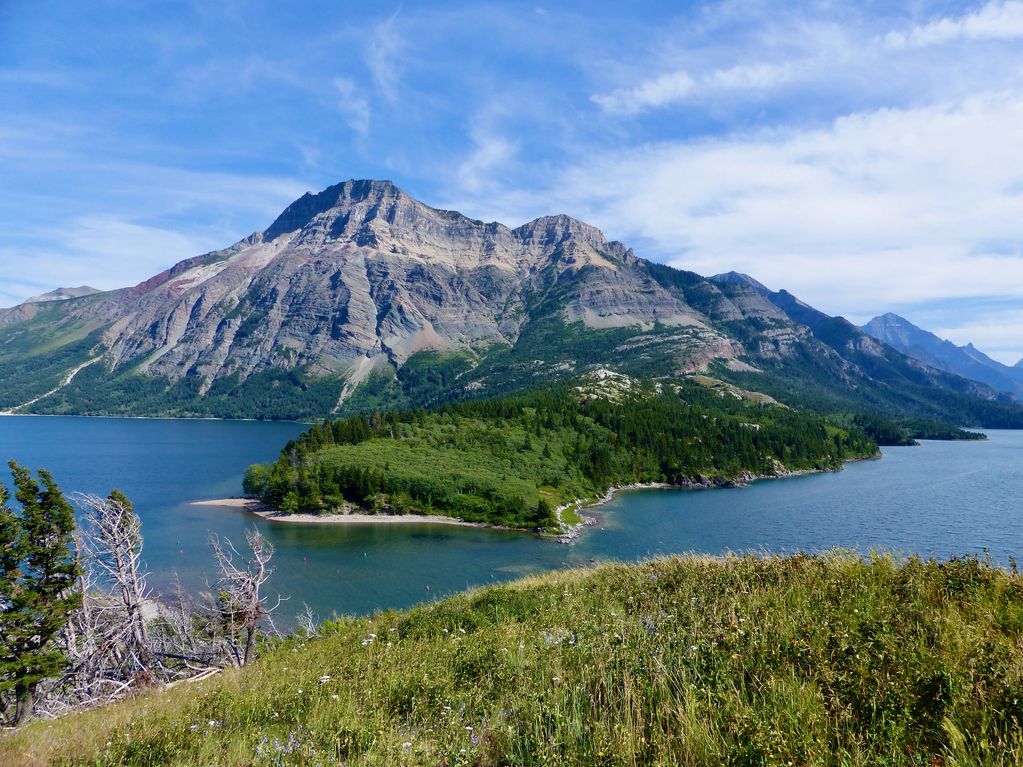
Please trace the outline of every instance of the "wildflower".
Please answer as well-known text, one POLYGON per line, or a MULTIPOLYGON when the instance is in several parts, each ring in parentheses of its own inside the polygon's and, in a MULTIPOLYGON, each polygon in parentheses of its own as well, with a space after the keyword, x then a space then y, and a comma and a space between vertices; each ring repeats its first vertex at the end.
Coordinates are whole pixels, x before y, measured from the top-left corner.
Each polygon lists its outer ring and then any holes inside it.
POLYGON ((404 749, 410 749, 412 745, 412 741, 404 741, 402 745, 404 749))
POLYGON ((335 694, 332 694, 331 697, 332 700, 339 700, 339 695, 335 694))
POLYGON ((552 681, 556 684, 560 682, 560 677, 556 676, 555 675, 552 679, 552 681))

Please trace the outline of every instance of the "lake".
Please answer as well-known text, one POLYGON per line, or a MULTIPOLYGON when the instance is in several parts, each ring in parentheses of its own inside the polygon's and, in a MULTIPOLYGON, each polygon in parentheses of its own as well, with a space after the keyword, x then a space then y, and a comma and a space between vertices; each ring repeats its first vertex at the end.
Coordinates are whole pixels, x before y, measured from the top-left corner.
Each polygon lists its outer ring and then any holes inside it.
POLYGON ((273 460, 283 444, 306 428, 302 424, 269 422, 0 416, 0 458, 51 471, 64 491, 105 494, 118 487, 133 500, 143 523, 146 560, 154 587, 166 591, 176 572, 187 590, 198 593, 215 571, 207 540, 212 532, 243 545, 245 530, 258 524, 277 548, 271 589, 291 598, 280 610, 286 623, 307 602, 321 619, 336 613, 364 614, 382 608, 399 608, 479 585, 550 569, 610 559, 630 561, 666 553, 746 551, 788 552, 846 547, 864 552, 881 549, 939 557, 988 551, 995 560, 1007 565, 1010 557, 1023 558, 1023 431, 992 431, 985 442, 927 442, 916 448, 885 448, 883 459, 850 464, 844 471, 753 483, 747 488, 716 490, 643 490, 624 493, 594 512, 601 522, 569 546, 523 534, 429 525, 332 526, 267 523, 237 509, 190 505, 190 501, 239 495, 242 475, 249 463, 273 460))

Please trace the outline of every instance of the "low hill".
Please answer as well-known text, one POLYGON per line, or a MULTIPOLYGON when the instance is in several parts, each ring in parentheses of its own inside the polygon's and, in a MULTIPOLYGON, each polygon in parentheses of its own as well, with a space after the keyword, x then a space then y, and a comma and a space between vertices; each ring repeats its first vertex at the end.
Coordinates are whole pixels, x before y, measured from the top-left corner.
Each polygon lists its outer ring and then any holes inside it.
POLYGON ((9 767, 33 765, 479 765, 1016 765, 1023 757, 1023 580, 972 559, 937 563, 833 553, 816 557, 671 558, 644 564, 555 572, 368 619, 329 621, 315 638, 292 638, 273 645, 253 667, 55 721, 37 723, 0 740, 0 762, 9 767))

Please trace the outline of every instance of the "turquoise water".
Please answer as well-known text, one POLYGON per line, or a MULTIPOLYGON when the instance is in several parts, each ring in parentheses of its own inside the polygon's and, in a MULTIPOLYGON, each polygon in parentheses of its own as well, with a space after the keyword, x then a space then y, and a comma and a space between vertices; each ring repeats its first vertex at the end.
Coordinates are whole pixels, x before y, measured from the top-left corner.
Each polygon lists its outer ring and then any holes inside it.
POLYGON ((748 488, 698 491, 650 490, 626 492, 595 512, 601 522, 573 545, 561 545, 523 534, 424 525, 334 526, 265 523, 240 510, 190 505, 191 500, 238 495, 243 471, 249 463, 273 459, 284 442, 303 431, 300 424, 230 421, 99 419, 67 417, 0 417, 0 456, 34 468, 49 468, 67 494, 76 491, 104 494, 116 486, 133 499, 143 522, 146 561, 157 589, 166 589, 176 571, 189 591, 202 591, 214 568, 206 540, 211 531, 241 543, 246 529, 258 523, 277 548, 272 588, 291 598, 282 609, 285 619, 307 602, 319 617, 405 606, 478 585, 549 569, 611 559, 629 561, 660 554, 688 551, 715 553, 750 550, 781 552, 847 547, 863 551, 882 549, 940 557, 987 550, 1001 563, 1023 555, 1023 431, 993 431, 988 442, 954 443, 928 442, 917 448, 885 448, 883 459, 852 464, 841 472, 754 483, 748 488))

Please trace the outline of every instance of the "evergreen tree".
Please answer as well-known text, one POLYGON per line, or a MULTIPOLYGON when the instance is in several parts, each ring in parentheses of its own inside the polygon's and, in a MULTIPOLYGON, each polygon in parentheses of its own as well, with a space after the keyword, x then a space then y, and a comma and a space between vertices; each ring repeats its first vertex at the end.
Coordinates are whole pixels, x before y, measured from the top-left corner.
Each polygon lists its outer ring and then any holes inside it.
POLYGON ((22 506, 20 517, 6 508, 6 491, 4 495, 4 508, 0 515, 0 545, 3 551, 0 565, 0 691, 13 691, 16 701, 15 725, 22 722, 32 713, 35 690, 40 682, 61 672, 68 661, 53 641, 80 603, 81 595, 75 588, 79 569, 72 547, 74 524, 72 508, 49 473, 42 470, 38 472, 42 485, 32 478, 28 470, 11 461, 9 465, 13 474, 17 499, 22 506))

